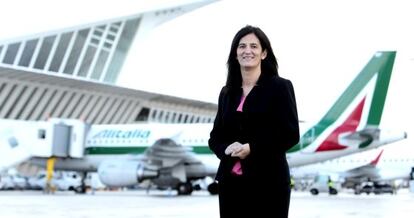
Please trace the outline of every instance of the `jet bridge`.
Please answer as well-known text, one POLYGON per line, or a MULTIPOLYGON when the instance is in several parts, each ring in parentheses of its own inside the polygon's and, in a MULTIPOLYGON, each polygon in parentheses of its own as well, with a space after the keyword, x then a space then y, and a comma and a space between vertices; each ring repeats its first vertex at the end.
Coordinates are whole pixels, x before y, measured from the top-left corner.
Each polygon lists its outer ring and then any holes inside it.
POLYGON ((0 171, 26 161, 32 157, 41 157, 45 158, 54 157, 82 158, 84 154, 84 145, 86 134, 90 126, 81 120, 65 119, 50 119, 47 121, 25 121, 1 119, 0 122, 0 171))

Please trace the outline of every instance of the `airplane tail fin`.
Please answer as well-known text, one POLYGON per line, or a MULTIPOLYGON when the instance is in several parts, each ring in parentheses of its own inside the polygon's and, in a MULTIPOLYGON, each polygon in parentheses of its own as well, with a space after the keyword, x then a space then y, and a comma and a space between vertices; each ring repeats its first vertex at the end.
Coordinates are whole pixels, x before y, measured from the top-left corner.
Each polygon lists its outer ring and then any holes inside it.
POLYGON ((378 126, 380 123, 386 98, 392 71, 396 55, 396 51, 383 51, 381 52, 376 52, 370 60, 361 71, 340 96, 333 105, 321 119, 320 121, 304 133, 298 145, 294 146, 289 152, 298 151, 310 145, 320 136, 324 138, 320 145, 316 148, 316 151, 340 150, 348 147, 339 141, 343 140, 359 142, 359 147, 367 147, 374 139, 373 135, 378 134, 378 126))
POLYGON ((381 151, 377 156, 375 159, 370 162, 370 165, 375 166, 377 165, 379 161, 384 150, 381 150, 381 151))
POLYGON ((385 102, 392 71, 396 55, 395 51, 376 52, 368 63, 337 100, 327 113, 323 117, 319 123, 329 125, 336 121, 353 103, 358 106, 354 112, 358 113, 359 110, 363 110, 365 106, 368 113, 366 114, 366 124, 376 126, 380 123, 385 102))

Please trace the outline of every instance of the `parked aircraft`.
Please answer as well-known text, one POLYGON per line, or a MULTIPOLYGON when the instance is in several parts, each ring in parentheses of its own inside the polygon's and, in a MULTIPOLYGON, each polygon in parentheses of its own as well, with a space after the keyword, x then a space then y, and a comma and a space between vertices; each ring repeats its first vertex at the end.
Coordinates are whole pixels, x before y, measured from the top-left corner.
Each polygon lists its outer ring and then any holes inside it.
MULTIPOLYGON (((61 170, 92 171, 97 171, 102 182, 109 186, 129 186, 147 181, 156 187, 176 189, 179 194, 190 194, 193 190, 193 182, 202 178, 213 176, 218 165, 218 159, 213 155, 208 146, 209 133, 212 127, 212 123, 182 124, 163 124, 155 123, 116 125, 89 125, 79 120, 59 119, 50 119, 49 121, 35 122, 8 120, 2 120, 0 126, 0 145, 0 154, 5 156, 0 159, 0 167, 23 161, 29 161, 34 164, 45 166, 49 157, 56 157, 54 168, 61 170)), ((301 141, 287 152, 287 157, 291 168, 323 161, 354 153, 368 150, 406 138, 406 132, 395 132, 379 128, 396 52, 377 52, 368 63, 317 124, 301 123, 301 141)), ((211 183, 208 190, 215 194, 215 183, 211 183)))
POLYGON ((318 163, 296 168, 292 170, 292 175, 297 179, 301 179, 315 177, 315 178, 327 176, 334 178, 344 188, 351 188, 355 190, 355 193, 360 193, 362 187, 366 190, 374 190, 374 187, 384 184, 393 184, 394 181, 401 180, 405 180, 406 181, 414 179, 414 155, 408 153, 404 150, 398 151, 393 150, 391 155, 386 149, 378 151, 374 150, 360 153, 318 163), (377 151, 376 155, 373 151, 377 151))

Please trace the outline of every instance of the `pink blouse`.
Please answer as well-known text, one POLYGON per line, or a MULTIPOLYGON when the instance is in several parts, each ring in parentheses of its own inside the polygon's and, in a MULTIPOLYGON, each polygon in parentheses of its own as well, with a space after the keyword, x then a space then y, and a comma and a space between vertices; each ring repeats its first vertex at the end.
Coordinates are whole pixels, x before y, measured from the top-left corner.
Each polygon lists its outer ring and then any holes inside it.
MULTIPOLYGON (((240 161, 239 159, 235 164, 232 169, 232 174, 237 175, 241 175, 243 174, 240 161)), ((243 107, 245 100, 246 97, 243 95, 242 95, 239 106, 238 106, 237 110, 238 112, 242 112, 243 111, 243 107)))
POLYGON ((237 110, 238 112, 242 112, 243 111, 243 107, 245 100, 246 97, 243 95, 242 95, 239 106, 238 106, 237 110))

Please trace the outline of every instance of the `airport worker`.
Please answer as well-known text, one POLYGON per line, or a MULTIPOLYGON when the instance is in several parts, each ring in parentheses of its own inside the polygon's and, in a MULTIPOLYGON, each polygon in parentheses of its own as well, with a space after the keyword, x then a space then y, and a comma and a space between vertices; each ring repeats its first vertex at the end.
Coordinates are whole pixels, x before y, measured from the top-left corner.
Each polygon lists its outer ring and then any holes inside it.
POLYGON ((291 175, 290 179, 290 183, 291 189, 295 189, 295 181, 293 177, 291 175))
POLYGON ((290 183, 290 175, 288 163, 286 159, 286 151, 299 142, 299 126, 294 89, 290 80, 280 77, 278 73, 278 64, 269 40, 263 31, 258 27, 247 25, 239 30, 233 38, 227 62, 228 71, 226 84, 222 88, 218 98, 218 108, 213 127, 210 133, 209 144, 210 148, 220 160, 216 177, 219 193, 219 209, 221 218, 230 217, 234 218, 247 217, 271 217, 288 218, 291 188, 290 183))
POLYGON ((330 177, 328 179, 328 183, 329 193, 332 194, 336 191, 334 191, 335 187, 334 189, 334 184, 330 177))

